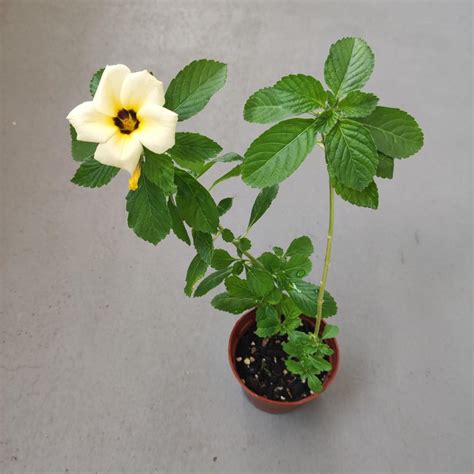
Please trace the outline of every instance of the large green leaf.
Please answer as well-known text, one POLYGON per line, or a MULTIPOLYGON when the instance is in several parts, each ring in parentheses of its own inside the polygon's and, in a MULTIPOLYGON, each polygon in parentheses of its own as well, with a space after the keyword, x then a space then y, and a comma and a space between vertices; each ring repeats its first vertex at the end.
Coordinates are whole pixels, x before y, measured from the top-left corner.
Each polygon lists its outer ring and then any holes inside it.
POLYGON ((193 230, 192 234, 193 236, 193 243, 198 255, 210 266, 214 248, 212 235, 208 233, 199 231, 193 230))
POLYGON ((107 184, 116 176, 120 169, 115 167, 101 164, 93 158, 90 158, 85 161, 83 161, 77 170, 71 181, 73 183, 80 186, 94 188, 103 186, 107 184))
POLYGON ((226 250, 222 249, 216 249, 213 254, 211 264, 212 268, 219 270, 225 269, 229 267, 235 260, 226 250))
POLYGON ((129 191, 127 198, 128 224, 140 238, 156 245, 159 242, 166 237, 170 230, 172 223, 165 196, 161 189, 142 175, 139 180, 138 187, 135 191, 129 191))
POLYGON ((423 133, 416 121, 411 115, 399 109, 386 107, 376 107, 372 114, 365 118, 359 119, 360 122, 369 129, 378 150, 387 155, 394 158, 405 158, 414 154, 420 150, 423 145, 423 133))
POLYGON ((174 159, 178 160, 195 162, 196 161, 205 161, 218 155, 222 150, 221 146, 211 139, 201 134, 188 132, 177 132, 175 136, 175 145, 167 151, 174 159))
POLYGON ((245 298, 233 296, 226 292, 224 292, 214 297, 211 303, 214 308, 234 314, 238 314, 242 312, 255 306, 256 302, 255 298, 245 298))
POLYGON ((278 185, 274 185, 274 186, 263 188, 259 193, 256 199, 252 208, 250 217, 248 225, 248 228, 252 227, 264 214, 266 212, 277 195, 279 187, 278 185))
POLYGON ((355 205, 360 207, 364 207, 374 209, 378 208, 379 199, 378 190, 377 186, 375 182, 371 182, 366 188, 360 191, 349 188, 341 184, 335 180, 333 180, 333 185, 337 194, 343 199, 348 202, 355 205))
POLYGON ((194 297, 199 297, 205 295, 211 290, 215 288, 225 280, 225 278, 231 274, 232 270, 231 268, 227 268, 214 272, 202 280, 198 287, 196 289, 194 293, 194 297))
POLYGON ((145 160, 142 166, 142 171, 148 180, 160 187, 163 192, 167 195, 174 193, 176 191, 176 187, 174 183, 174 166, 170 157, 163 154, 157 154, 145 148, 144 150, 145 156, 145 160))
POLYGON ((388 156, 378 151, 379 162, 376 174, 379 177, 387 179, 392 179, 394 171, 394 158, 388 156))
MULTIPOLYGON (((315 317, 317 312, 317 300, 319 291, 319 287, 311 283, 304 281, 293 281, 294 288, 289 290, 290 297, 302 312, 304 315, 315 317)), ((335 315, 337 312, 337 306, 333 297, 326 290, 325 292, 323 302, 323 308, 322 313, 323 317, 329 317, 335 315)))
POLYGON ((290 119, 277 124, 255 139, 246 152, 242 170, 242 175, 244 182, 252 187, 265 188, 279 183, 292 174, 301 164, 314 146, 314 120, 308 119, 290 119))
POLYGON ((222 216, 229 211, 232 206, 233 202, 233 198, 232 197, 228 197, 221 200, 217 205, 219 216, 222 216))
POLYGON ((362 190, 368 186, 372 180, 377 168, 378 162, 378 157, 374 142, 369 132, 359 122, 346 121, 338 123, 326 137, 326 153, 330 174, 334 177, 342 184, 353 189, 362 190))
POLYGON ((294 239, 290 244, 285 254, 290 257, 296 255, 300 255, 308 257, 314 252, 314 248, 311 239, 307 236, 301 236, 301 237, 294 239))
POLYGON ((174 203, 170 198, 168 202, 168 209, 170 213, 172 224, 172 229, 176 236, 181 240, 189 245, 191 244, 189 236, 185 226, 181 218, 178 213, 177 209, 174 203))
POLYGON ((343 38, 332 45, 324 67, 324 73, 325 81, 337 97, 341 97, 351 91, 361 89, 368 80, 373 70, 374 64, 374 56, 370 48, 364 40, 357 38, 343 38))
POLYGON ((256 321, 257 327, 256 334, 260 337, 264 338, 273 336, 279 333, 281 326, 281 322, 280 317, 275 307, 268 304, 266 304, 259 307, 256 312, 256 321))
POLYGON ((230 275, 225 281, 225 285, 228 293, 232 296, 242 298, 254 298, 253 292, 249 289, 247 281, 242 279, 235 275, 230 275))
POLYGON ((261 297, 266 295, 270 293, 274 288, 273 279, 271 275, 265 271, 257 269, 248 269, 247 273, 248 277, 248 286, 256 296, 261 297))
POLYGON ((312 268, 312 264, 311 260, 307 257, 303 255, 294 255, 285 263, 283 267, 283 271, 291 278, 302 278, 309 274, 312 268))
POLYGON ((98 145, 97 143, 87 142, 77 140, 77 135, 76 131, 72 125, 70 125, 71 145, 71 151, 73 159, 80 162, 86 161, 93 158, 98 145))
POLYGON ((218 210, 215 202, 207 190, 189 174, 181 170, 175 170, 175 181, 178 187, 177 198, 177 205, 179 213, 189 226, 198 231, 214 233, 217 229, 219 218, 218 210))
POLYGON ((352 91, 344 98, 339 103, 337 109, 339 115, 346 117, 365 117, 371 114, 376 107, 379 99, 374 94, 357 91, 352 91))
POLYGON ((208 264, 202 260, 200 256, 196 255, 191 262, 188 268, 186 276, 186 285, 184 291, 187 296, 191 296, 195 285, 205 274, 208 268, 208 264))
POLYGON ((203 59, 194 61, 181 70, 177 75, 170 83, 165 96, 165 107, 178 113, 180 121, 190 118, 204 108, 212 96, 225 84, 227 73, 227 66, 221 62, 203 59))

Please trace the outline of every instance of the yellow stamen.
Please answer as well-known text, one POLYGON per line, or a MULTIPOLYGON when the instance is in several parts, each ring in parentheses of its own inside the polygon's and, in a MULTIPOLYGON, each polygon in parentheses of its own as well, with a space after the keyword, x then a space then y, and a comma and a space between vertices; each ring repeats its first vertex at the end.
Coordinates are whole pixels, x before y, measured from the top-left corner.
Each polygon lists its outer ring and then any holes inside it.
POLYGON ((138 187, 138 182, 141 175, 141 168, 140 164, 138 164, 129 180, 129 188, 131 191, 135 191, 138 187))

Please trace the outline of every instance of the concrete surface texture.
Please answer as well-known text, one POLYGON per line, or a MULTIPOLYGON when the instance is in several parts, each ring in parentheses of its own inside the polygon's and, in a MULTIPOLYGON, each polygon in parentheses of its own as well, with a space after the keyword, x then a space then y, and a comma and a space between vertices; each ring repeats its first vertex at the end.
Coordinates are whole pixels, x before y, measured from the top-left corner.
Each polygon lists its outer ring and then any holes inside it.
MULTIPOLYGON (((259 473, 318 472, 470 472, 472 468, 472 250, 471 209, 472 5, 467 2, 182 1, 2 0, 1 5, 2 54, 1 79, 2 140, 1 153, 1 364, 0 473, 53 472, 219 472, 259 473), (365 37, 376 53, 376 68, 367 88, 381 97, 383 104, 411 111, 425 130, 425 145, 419 156, 397 163, 394 181, 380 181, 381 205, 377 212, 352 207, 338 199, 329 289, 338 300, 342 367, 334 385, 317 403, 284 416, 272 416, 258 411, 245 400, 226 365, 226 341, 236 317, 211 309, 210 296, 189 300, 182 292, 185 271, 194 251, 171 236, 156 248, 140 240, 127 228, 124 202, 128 178, 122 173, 106 188, 88 191, 68 182, 77 167, 70 157, 66 113, 87 98, 90 74, 105 64, 125 63, 134 70, 148 68, 166 83, 189 61, 206 56, 229 63, 228 84, 197 117, 180 124, 178 129, 208 133, 228 151, 242 152, 264 127, 243 122, 242 107, 249 94, 289 73, 308 73, 320 78, 330 43, 348 34, 365 37)), ((316 151, 282 187, 277 201, 252 233, 256 253, 305 233, 314 239, 317 252, 312 278, 319 281, 327 217, 326 177, 320 151, 316 151)), ((235 230, 244 229, 255 193, 237 179, 215 191, 216 198, 235 196, 235 207, 223 220, 235 230)), ((206 178, 206 183, 226 169, 225 165, 206 178)))

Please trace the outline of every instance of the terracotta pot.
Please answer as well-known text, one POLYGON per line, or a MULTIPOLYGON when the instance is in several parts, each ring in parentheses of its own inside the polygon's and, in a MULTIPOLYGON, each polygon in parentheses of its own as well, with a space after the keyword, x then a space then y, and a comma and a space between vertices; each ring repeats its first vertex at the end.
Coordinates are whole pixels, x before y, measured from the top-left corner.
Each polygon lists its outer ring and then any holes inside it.
MULTIPOLYGON (((248 388, 242 381, 237 371, 235 359, 235 354, 238 343, 242 336, 248 332, 255 323, 255 318, 256 310, 254 309, 245 314, 236 322, 230 335, 228 347, 228 357, 231 368, 235 378, 251 403, 259 409, 269 413, 277 414, 293 410, 298 407, 312 402, 326 391, 334 379, 338 370, 340 357, 339 348, 336 338, 327 340, 327 344, 333 349, 334 353, 329 358, 332 365, 332 370, 327 376, 323 384, 323 391, 319 393, 315 393, 303 399, 296 401, 275 401, 259 395, 248 388)), ((314 318, 302 317, 314 327, 315 322, 314 318)), ((322 321, 321 330, 324 328, 326 322, 322 321)))

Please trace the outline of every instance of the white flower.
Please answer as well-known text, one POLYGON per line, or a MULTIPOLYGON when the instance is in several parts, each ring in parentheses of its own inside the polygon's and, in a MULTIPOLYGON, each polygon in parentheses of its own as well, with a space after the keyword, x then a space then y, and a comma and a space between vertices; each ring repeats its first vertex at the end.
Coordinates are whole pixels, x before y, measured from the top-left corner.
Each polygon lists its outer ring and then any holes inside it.
POLYGON ((163 84, 146 70, 132 73, 126 65, 106 66, 93 100, 82 103, 70 112, 67 118, 76 131, 78 140, 98 143, 94 158, 101 163, 127 170, 131 175, 140 173, 139 163, 143 150, 143 146, 158 154, 162 153, 174 146, 178 115, 162 106, 165 102, 163 84))

